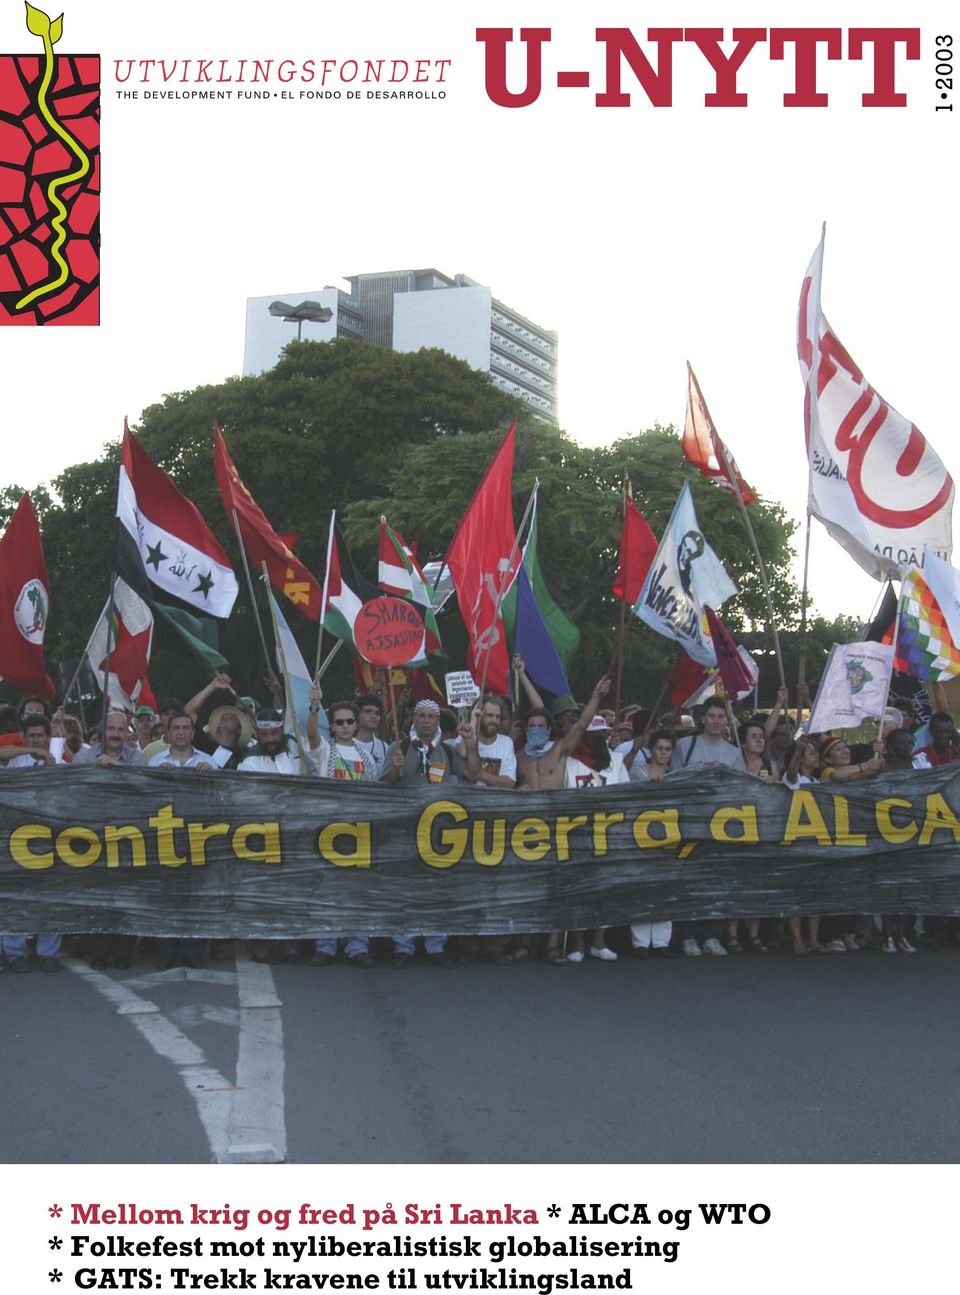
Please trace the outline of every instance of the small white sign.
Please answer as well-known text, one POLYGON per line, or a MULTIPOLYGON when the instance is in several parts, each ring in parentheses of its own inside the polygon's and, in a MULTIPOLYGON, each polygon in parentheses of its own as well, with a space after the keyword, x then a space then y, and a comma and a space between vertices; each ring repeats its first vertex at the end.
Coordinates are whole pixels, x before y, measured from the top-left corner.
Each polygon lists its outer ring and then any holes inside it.
POLYGON ((480 690, 469 671, 449 672, 445 676, 445 683, 447 702, 452 707, 463 707, 472 705, 480 696, 480 690))

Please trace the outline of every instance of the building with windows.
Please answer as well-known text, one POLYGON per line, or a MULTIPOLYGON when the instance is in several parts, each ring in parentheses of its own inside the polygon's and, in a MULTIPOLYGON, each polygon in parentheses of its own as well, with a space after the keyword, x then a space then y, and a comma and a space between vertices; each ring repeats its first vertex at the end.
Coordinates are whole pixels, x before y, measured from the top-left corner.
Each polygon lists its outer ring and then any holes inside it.
POLYGON ((343 336, 404 352, 435 346, 463 360, 476 369, 488 372, 498 388, 528 404, 543 418, 557 423, 557 336, 491 296, 492 290, 459 273, 453 279, 432 268, 346 276, 351 288, 350 294, 329 286, 318 292, 285 294, 278 299, 293 306, 307 299, 331 310, 329 322, 290 323, 269 313, 275 297, 248 298, 243 373, 256 374, 272 367, 296 328, 304 340, 330 341, 343 336))

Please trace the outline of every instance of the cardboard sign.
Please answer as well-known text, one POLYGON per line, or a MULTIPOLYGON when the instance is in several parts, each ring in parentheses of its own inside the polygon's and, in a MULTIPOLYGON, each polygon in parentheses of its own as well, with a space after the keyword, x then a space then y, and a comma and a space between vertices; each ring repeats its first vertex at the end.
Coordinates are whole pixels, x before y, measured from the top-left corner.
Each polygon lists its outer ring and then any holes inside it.
POLYGON ((453 707, 463 707, 472 705, 480 696, 480 690, 469 671, 459 671, 445 674, 445 685, 448 704, 453 707))

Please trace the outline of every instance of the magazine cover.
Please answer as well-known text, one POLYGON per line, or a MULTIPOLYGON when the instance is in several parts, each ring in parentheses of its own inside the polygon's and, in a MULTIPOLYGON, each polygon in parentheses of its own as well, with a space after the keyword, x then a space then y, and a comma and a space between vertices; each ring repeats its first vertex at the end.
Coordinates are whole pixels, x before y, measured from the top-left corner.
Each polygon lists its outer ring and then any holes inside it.
MULTIPOLYGON (((21 1288, 159 1288, 632 1289, 650 1267, 687 1287, 745 1266, 770 1275, 792 1249, 852 1278, 882 1198, 872 1166, 897 1166, 898 1207, 933 1252, 958 1153, 952 1000, 960 903, 952 680, 960 670, 960 616, 951 564, 956 435, 956 20, 950 5, 629 3, 339 4, 278 0, 269 5, 0 0, 0 350, 3 438, 0 640, 0 1018, 4 1023, 2 1160, 24 1193, 8 1207, 11 1271, 21 1288), (842 686, 873 691, 811 744, 799 728, 835 642, 857 658, 842 686)), ((912 1277, 909 1237, 883 1273, 912 1277)))

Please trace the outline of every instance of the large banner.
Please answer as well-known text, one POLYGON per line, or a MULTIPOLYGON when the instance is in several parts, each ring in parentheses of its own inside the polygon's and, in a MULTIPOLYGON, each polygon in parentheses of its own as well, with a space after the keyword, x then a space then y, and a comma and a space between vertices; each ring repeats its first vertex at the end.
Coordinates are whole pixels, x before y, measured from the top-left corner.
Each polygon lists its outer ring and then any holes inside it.
POLYGON ((960 911, 960 778, 950 766, 850 783, 790 789, 716 767, 671 775, 664 783, 568 792, 504 793, 458 786, 413 791, 360 784, 342 787, 319 780, 221 773, 209 776, 160 770, 22 770, 0 775, 0 927, 8 931, 90 931, 210 937, 305 936, 359 933, 488 933, 590 928, 642 919, 857 912, 948 913, 960 911))

